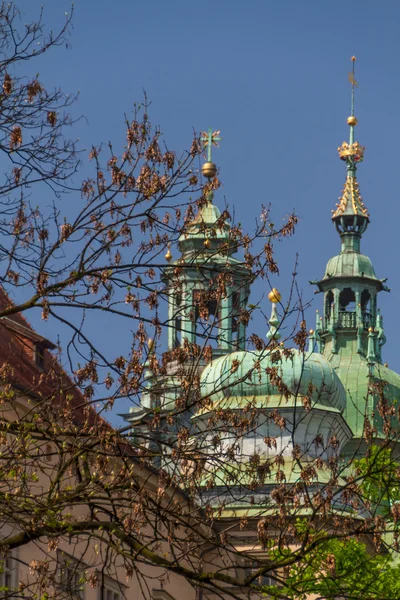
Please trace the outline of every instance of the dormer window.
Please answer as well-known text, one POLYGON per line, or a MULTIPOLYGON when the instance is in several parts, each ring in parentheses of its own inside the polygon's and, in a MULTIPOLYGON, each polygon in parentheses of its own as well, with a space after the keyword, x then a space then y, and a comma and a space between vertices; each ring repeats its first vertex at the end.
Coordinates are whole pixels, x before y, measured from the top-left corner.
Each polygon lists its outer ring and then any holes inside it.
POLYGON ((34 351, 35 363, 39 368, 43 370, 45 365, 45 349, 42 343, 36 343, 34 347, 34 351))
POLYGON ((53 343, 37 333, 32 329, 24 325, 20 322, 14 319, 7 317, 2 317, 0 320, 0 324, 14 334, 15 338, 21 345, 23 350, 41 371, 45 369, 45 350, 53 350, 57 347, 53 343))

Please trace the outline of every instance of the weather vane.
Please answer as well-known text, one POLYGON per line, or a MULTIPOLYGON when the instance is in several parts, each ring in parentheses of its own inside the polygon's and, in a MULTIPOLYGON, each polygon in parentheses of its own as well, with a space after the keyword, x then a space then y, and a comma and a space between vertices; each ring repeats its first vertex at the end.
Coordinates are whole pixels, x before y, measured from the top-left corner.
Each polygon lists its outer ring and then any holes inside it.
POLYGON ((351 59, 352 63, 352 69, 353 70, 348 73, 348 79, 352 86, 351 110, 351 117, 354 117, 354 91, 355 87, 358 87, 358 84, 355 78, 355 65, 356 57, 352 55, 351 59))
POLYGON ((354 169, 355 164, 363 160, 363 157, 365 148, 361 146, 358 142, 355 142, 354 135, 354 129, 358 122, 354 110, 354 98, 355 88, 358 84, 355 78, 355 66, 356 56, 351 56, 352 66, 352 71, 348 73, 348 79, 352 87, 351 104, 351 113, 347 120, 347 122, 350 127, 349 143, 344 142, 341 147, 338 148, 339 155, 341 159, 347 162, 350 168, 354 169))
MULTIPOLYGON (((349 143, 345 142, 338 148, 339 158, 347 163, 348 175, 351 179, 352 182, 355 177, 356 167, 357 163, 363 161, 365 148, 355 141, 355 127, 358 123, 354 110, 354 102, 355 88, 358 84, 355 78, 355 66, 356 56, 351 56, 352 66, 352 71, 348 73, 348 79, 352 87, 351 102, 351 114, 347 119, 347 123, 350 127, 349 138, 349 143)), ((358 192, 352 191, 352 199, 354 207, 355 195, 357 193, 359 197, 359 212, 367 215, 367 210, 364 206, 358 192)), ((343 211, 346 205, 346 193, 340 200, 340 204, 336 205, 339 206, 333 215, 337 215, 339 211, 343 211)), ((353 184, 345 184, 352 186, 353 184)), ((347 188, 346 186, 344 192, 347 188)))
POLYGON ((210 164, 212 161, 212 146, 218 147, 218 143, 223 138, 219 137, 220 131, 214 131, 209 127, 208 132, 202 132, 201 140, 204 144, 207 149, 207 160, 210 164))

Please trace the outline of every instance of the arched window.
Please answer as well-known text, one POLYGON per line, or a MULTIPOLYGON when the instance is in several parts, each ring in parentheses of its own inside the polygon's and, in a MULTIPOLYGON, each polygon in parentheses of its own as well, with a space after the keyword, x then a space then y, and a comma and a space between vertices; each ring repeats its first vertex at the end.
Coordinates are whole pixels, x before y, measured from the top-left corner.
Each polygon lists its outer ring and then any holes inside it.
POLYGON ((365 327, 368 328, 375 325, 375 320, 373 315, 372 306, 372 300, 370 292, 367 290, 363 290, 361 294, 361 303, 362 319, 365 327))
POLYGON ((371 295, 369 291, 368 290, 364 290, 361 294, 361 306, 362 312, 370 312, 371 310, 371 295))
POLYGON ((325 316, 327 320, 330 319, 332 310, 332 306, 334 301, 334 296, 332 291, 328 291, 325 298, 325 316))
POLYGON ((352 328, 356 327, 356 300, 354 291, 350 288, 344 288, 339 295, 339 326, 346 328, 352 328))
POLYGON ((218 300, 212 297, 212 293, 204 291, 196 290, 193 293, 194 317, 195 336, 200 339, 196 342, 199 344, 205 343, 214 347, 218 347, 219 342, 220 309, 218 300))
POLYGON ((175 296, 175 312, 173 324, 174 330, 173 339, 173 343, 174 347, 178 347, 181 343, 182 329, 182 294, 178 292, 175 296))
POLYGON ((350 288, 345 288, 340 292, 339 299, 339 309, 342 313, 343 311, 350 312, 355 312, 356 308, 355 295, 354 291, 350 288))

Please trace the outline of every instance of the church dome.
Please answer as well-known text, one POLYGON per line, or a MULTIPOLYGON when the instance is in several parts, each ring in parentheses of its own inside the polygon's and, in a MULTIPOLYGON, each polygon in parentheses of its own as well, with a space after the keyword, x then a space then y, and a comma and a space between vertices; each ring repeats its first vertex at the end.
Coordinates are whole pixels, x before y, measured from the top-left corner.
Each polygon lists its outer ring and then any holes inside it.
POLYGON ((374 394, 371 385, 375 383, 380 385, 388 406, 396 406, 400 395, 400 375, 386 366, 376 362, 373 366, 369 364, 365 357, 355 352, 349 353, 349 346, 340 348, 338 353, 329 357, 332 366, 343 384, 347 397, 346 407, 344 412, 344 416, 357 441, 364 436, 365 419, 367 415, 376 431, 375 437, 385 439, 383 419, 380 415, 379 404, 379 393, 374 394))
POLYGON ((327 279, 335 277, 363 277, 369 279, 377 280, 371 260, 365 255, 355 252, 343 252, 338 255, 333 257, 328 261, 323 279, 327 279))
POLYGON ((237 399, 239 405, 241 398, 260 400, 261 405, 268 406, 268 396, 282 396, 282 392, 271 381, 270 375, 265 371, 269 368, 276 367, 280 377, 294 398, 308 395, 312 385, 311 403, 333 408, 341 412, 345 409, 346 395, 343 385, 328 361, 319 353, 303 353, 297 350, 291 350, 292 354, 286 359, 282 354, 280 362, 273 363, 269 351, 254 352, 248 351, 235 352, 221 357, 213 361, 203 370, 200 381, 201 394, 215 402, 221 401, 225 398, 232 400, 237 399))

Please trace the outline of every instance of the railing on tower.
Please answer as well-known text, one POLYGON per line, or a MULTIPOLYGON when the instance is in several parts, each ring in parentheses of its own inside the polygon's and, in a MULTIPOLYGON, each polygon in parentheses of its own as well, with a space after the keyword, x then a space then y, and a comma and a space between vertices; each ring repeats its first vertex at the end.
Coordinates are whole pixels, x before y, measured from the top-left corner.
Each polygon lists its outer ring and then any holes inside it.
MULTIPOLYGON (((357 313, 354 311, 339 311, 337 325, 338 328, 349 329, 357 327, 357 313)), ((374 326, 375 322, 372 313, 365 311, 361 313, 361 318, 364 328, 367 329, 374 326)), ((325 318, 325 329, 327 330, 329 326, 330 322, 330 318, 325 318)))

